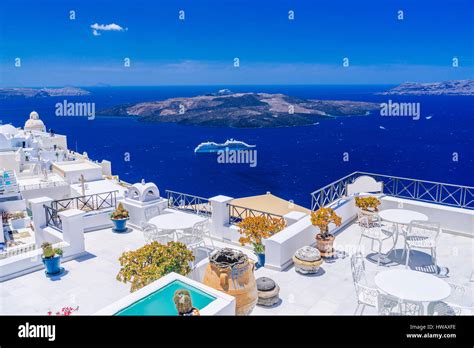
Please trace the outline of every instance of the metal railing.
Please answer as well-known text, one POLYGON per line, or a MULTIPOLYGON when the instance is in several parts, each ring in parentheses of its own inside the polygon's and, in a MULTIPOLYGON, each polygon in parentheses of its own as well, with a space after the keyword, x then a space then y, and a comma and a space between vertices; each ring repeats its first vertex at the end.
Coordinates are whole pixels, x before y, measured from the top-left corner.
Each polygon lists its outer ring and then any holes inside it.
POLYGON ((86 211, 93 211, 106 209, 111 208, 115 208, 117 205, 117 196, 118 190, 82 196, 52 201, 51 206, 54 210, 61 211, 69 209, 76 209, 86 211))
POLYGON ((48 206, 44 205, 43 206, 45 210, 46 218, 46 225, 50 227, 54 228, 60 231, 62 231, 62 222, 60 217, 58 214, 58 210, 48 206))
POLYGON ((197 196, 174 191, 166 190, 167 194, 168 204, 168 208, 176 209, 187 212, 205 216, 210 216, 212 212, 210 203, 209 199, 197 196))
POLYGON ((383 193, 390 196, 397 197, 461 208, 474 210, 474 187, 435 182, 415 179, 362 172, 355 172, 317 190, 311 193, 312 199, 311 208, 314 210, 332 203, 337 200, 346 196, 347 184, 351 184, 360 176, 366 175, 371 177, 378 181, 383 182, 383 193))
POLYGON ((231 204, 228 204, 229 212, 229 224, 233 225, 237 224, 247 217, 253 217, 262 216, 270 218, 284 219, 282 215, 274 214, 267 212, 262 211, 248 208, 231 204))

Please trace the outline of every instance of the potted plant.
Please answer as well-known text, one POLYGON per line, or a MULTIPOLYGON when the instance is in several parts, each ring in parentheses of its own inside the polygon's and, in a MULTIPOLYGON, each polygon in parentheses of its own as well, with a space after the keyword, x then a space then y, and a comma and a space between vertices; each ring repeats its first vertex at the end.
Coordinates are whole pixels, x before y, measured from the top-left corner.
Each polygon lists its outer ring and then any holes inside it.
POLYGON ((187 275, 191 271, 190 262, 193 262, 195 258, 192 251, 188 249, 185 244, 178 242, 170 242, 165 245, 155 241, 136 250, 123 253, 119 260, 121 267, 116 279, 125 283, 131 282, 131 293, 149 284, 167 274, 173 272, 183 275, 187 275))
POLYGON ((122 203, 119 203, 118 207, 116 209, 111 215, 111 219, 114 224, 114 231, 119 232, 123 232, 127 230, 126 224, 129 219, 129 212, 123 207, 122 203))
POLYGON ((239 238, 239 242, 243 245, 251 244, 255 253, 258 258, 258 266, 263 267, 265 263, 265 248, 262 242, 262 239, 268 238, 282 230, 285 226, 285 221, 281 218, 273 218, 262 215, 260 216, 244 218, 238 225, 239 233, 243 236, 239 238))
POLYGON ((355 197, 355 203, 357 207, 364 211, 368 212, 372 212, 374 213, 378 211, 378 207, 381 203, 379 199, 378 199, 374 196, 368 196, 364 197, 355 197))
POLYGON ((341 225, 341 218, 336 214, 332 208, 321 207, 316 211, 311 212, 311 223, 315 226, 319 228, 320 232, 316 236, 316 244, 317 248, 320 252, 322 257, 329 257, 333 256, 333 244, 335 237, 329 233, 329 224, 332 223, 337 226, 337 227, 341 225))
POLYGON ((46 275, 53 275, 61 273, 61 258, 63 254, 62 249, 58 248, 53 248, 52 244, 48 242, 44 242, 41 246, 43 251, 42 260, 46 268, 46 275))
POLYGON ((366 196, 364 197, 355 197, 355 203, 359 210, 358 216, 359 220, 363 217, 367 217, 369 225, 375 223, 373 218, 375 214, 376 215, 378 211, 378 207, 381 203, 379 199, 374 196, 366 196))

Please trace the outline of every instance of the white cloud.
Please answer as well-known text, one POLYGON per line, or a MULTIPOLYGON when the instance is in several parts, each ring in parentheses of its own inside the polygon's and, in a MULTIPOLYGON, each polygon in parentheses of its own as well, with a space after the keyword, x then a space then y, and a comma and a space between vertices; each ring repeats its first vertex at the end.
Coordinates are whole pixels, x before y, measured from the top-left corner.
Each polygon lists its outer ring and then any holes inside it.
POLYGON ((90 26, 93 30, 92 29, 92 34, 95 36, 99 36, 101 35, 101 31, 124 31, 128 29, 126 27, 125 29, 119 25, 114 23, 108 24, 101 24, 95 23, 90 26))

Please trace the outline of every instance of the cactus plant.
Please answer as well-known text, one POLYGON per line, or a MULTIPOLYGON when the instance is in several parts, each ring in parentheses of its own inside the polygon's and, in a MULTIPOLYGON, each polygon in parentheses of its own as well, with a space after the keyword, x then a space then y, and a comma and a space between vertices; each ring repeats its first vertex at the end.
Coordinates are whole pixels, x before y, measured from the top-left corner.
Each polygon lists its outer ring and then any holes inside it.
POLYGON ((123 207, 122 203, 119 203, 116 209, 111 215, 111 219, 116 220, 125 219, 129 218, 129 212, 123 207))

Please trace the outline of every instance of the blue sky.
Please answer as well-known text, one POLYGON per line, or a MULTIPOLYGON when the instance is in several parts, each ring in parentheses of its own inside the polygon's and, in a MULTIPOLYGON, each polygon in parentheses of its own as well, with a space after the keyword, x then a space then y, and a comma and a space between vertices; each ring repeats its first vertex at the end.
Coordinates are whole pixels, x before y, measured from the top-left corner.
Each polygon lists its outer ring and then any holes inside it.
POLYGON ((2 0, 0 7, 0 86, 58 86, 65 85, 88 86, 100 84, 121 85, 253 84, 337 84, 400 83, 406 81, 424 82, 474 77, 474 0, 435 1, 431 0, 384 1, 378 0, 238 0, 178 0, 132 1, 44 0, 40 1, 2 0), (96 30, 94 35, 94 23, 100 28, 109 28, 113 23, 123 30, 96 30), (459 68, 451 67, 453 57, 459 58, 459 68), (179 10, 185 10, 185 21, 178 20, 179 10), (76 11, 76 20, 69 20, 69 10, 76 11), (397 20, 398 10, 404 11, 404 20, 397 20), (295 20, 287 20, 290 9, 294 11, 295 20), (21 68, 14 67, 16 57, 21 58, 21 68), (240 68, 233 67, 235 57, 240 58, 240 68), (344 57, 349 58, 349 68, 342 67, 344 57), (128 69, 123 64, 126 57, 132 60, 128 69))

